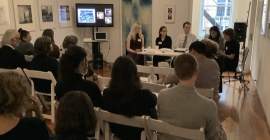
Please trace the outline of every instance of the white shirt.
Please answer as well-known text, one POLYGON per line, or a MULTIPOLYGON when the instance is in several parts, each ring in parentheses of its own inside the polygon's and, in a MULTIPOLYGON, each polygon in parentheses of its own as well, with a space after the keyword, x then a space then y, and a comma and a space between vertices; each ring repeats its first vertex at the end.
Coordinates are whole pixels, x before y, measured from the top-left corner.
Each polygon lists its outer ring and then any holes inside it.
MULTIPOLYGON (((179 34, 175 41, 176 43, 174 47, 174 49, 178 48, 182 48, 183 45, 185 40, 185 34, 179 34)), ((196 36, 195 35, 190 33, 191 34, 187 34, 187 41, 185 46, 183 47, 188 49, 190 45, 194 42, 198 40, 196 36)))

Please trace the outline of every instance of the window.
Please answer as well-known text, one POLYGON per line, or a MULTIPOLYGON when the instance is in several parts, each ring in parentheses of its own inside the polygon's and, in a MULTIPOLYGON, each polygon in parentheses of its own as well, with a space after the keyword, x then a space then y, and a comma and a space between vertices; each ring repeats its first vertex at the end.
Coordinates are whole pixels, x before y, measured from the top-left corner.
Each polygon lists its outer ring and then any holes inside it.
POLYGON ((221 6, 222 7, 218 6, 217 8, 217 12, 216 16, 224 16, 225 11, 225 7, 221 6))
POLYGON ((213 26, 217 26, 219 27, 221 31, 229 27, 230 27, 231 23, 232 8, 233 0, 203 0, 203 7, 201 12, 203 13, 203 16, 201 20, 200 29, 200 34, 199 32, 200 37, 204 37, 207 33, 208 35, 209 29, 213 26))

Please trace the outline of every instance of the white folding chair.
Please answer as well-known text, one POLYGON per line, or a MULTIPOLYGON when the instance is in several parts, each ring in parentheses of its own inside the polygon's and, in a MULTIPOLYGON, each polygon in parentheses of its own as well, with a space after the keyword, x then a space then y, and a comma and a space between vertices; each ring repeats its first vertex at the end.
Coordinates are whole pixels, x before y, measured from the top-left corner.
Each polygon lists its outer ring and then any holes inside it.
POLYGON ((204 133, 203 128, 199 129, 189 129, 175 126, 160 120, 155 120, 150 118, 146 118, 147 120, 147 125, 149 130, 152 131, 156 131, 156 133, 152 133, 155 135, 153 136, 152 137, 156 140, 157 140, 157 134, 163 134, 176 137, 183 138, 191 140, 205 140, 205 136, 204 133))
POLYGON ((155 93, 159 93, 161 90, 166 88, 166 86, 164 85, 152 83, 146 82, 142 82, 142 87, 145 89, 149 89, 151 92, 155 93))
MULTIPOLYGON (((130 118, 125 116, 113 113, 97 108, 95 108, 95 112, 98 119, 98 122, 95 136, 97 140, 101 139, 100 138, 100 131, 103 124, 104 128, 103 131, 104 129, 105 140, 113 140, 113 137, 110 130, 110 126, 109 123, 111 123, 128 126, 140 128, 147 130, 147 128, 145 120, 146 120, 144 116, 139 117, 134 117, 130 118)), ((147 136, 145 136, 145 133, 142 133, 141 138, 141 140, 145 140, 147 136)))
POLYGON ((198 93, 202 95, 203 96, 208 97, 206 98, 213 99, 214 97, 214 88, 207 89, 201 88, 197 88, 198 93))
MULTIPOLYGON (((32 78, 38 79, 51 81, 51 90, 50 88, 51 93, 50 94, 38 92, 34 90, 32 93, 34 97, 35 93, 37 95, 40 97, 41 102, 45 102, 46 103, 41 103, 46 106, 47 103, 46 102, 42 97, 50 97, 50 114, 42 114, 44 118, 49 119, 54 123, 55 121, 55 112, 56 104, 55 95, 55 91, 56 81, 52 73, 51 72, 47 72, 32 70, 24 69, 24 71, 29 78, 34 79, 32 78)), ((33 87, 34 88, 35 84, 33 87)))

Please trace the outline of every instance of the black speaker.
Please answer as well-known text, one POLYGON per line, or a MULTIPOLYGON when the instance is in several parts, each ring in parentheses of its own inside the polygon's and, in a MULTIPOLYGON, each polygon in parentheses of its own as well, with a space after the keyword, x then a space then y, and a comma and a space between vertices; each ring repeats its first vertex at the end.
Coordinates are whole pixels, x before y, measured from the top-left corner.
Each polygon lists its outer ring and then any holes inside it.
POLYGON ((238 41, 240 42, 244 42, 246 39, 247 28, 247 24, 244 22, 235 22, 234 25, 235 36, 238 41))

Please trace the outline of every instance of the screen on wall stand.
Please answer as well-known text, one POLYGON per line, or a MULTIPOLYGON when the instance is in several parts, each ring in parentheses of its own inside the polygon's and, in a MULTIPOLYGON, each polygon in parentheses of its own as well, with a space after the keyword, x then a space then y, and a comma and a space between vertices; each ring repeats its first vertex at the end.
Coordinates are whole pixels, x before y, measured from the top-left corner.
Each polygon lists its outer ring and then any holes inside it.
POLYGON ((113 5, 111 4, 76 4, 76 19, 77 27, 113 27, 113 5))

